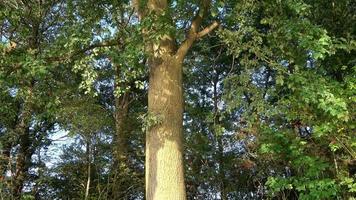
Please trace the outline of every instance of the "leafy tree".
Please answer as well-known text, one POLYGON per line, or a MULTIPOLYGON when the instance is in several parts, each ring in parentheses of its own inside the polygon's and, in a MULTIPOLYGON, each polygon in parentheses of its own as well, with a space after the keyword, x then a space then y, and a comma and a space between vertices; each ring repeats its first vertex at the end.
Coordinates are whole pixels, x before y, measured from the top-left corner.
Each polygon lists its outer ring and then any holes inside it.
MULTIPOLYGON (((349 191, 352 192, 352 178, 345 174, 346 167, 343 163, 353 159, 352 140, 347 145, 346 138, 353 138, 352 126, 350 122, 352 106, 352 96, 348 87, 350 83, 342 78, 354 73, 352 60, 335 63, 330 60, 339 59, 340 54, 346 54, 349 59, 354 52, 352 31, 342 36, 336 36, 327 24, 320 23, 318 14, 323 15, 323 20, 328 21, 326 16, 322 14, 321 9, 333 7, 334 12, 346 5, 352 7, 352 2, 343 2, 339 4, 329 3, 294 1, 260 3, 253 1, 246 1, 235 9, 237 14, 231 16, 240 17, 239 30, 225 31, 221 34, 223 39, 230 47, 231 54, 241 58, 240 63, 245 68, 244 72, 237 76, 231 77, 229 81, 232 88, 239 84, 247 86, 227 93, 226 97, 232 107, 246 106, 246 115, 250 125, 249 132, 253 132, 253 126, 258 125, 258 140, 260 144, 260 158, 274 165, 268 165, 267 171, 273 170, 275 175, 270 175, 266 184, 269 188, 272 196, 283 199, 329 199, 342 196, 346 197, 351 194, 344 193, 340 183, 345 183, 343 176, 349 181, 349 191), (335 153, 337 148, 341 154, 348 152, 349 156, 338 157, 335 153), (240 101, 232 100, 237 96, 242 97, 240 101), (337 147, 336 143, 344 147, 343 151, 337 147), (318 9, 320 12, 311 12, 318 9), (279 160, 278 164, 273 160, 279 160)), ((334 23, 349 24, 348 19, 334 23)), ((351 18, 354 14, 346 12, 351 18)))
POLYGON ((308 0, 245 0, 211 1, 205 0, 183 1, 149 0, 118 1, 68 0, 30 1, 9 0, 0 3, 0 198, 5 199, 255 199, 352 199, 355 194, 355 97, 355 2, 350 0, 330 1, 308 0), (66 132, 71 139, 53 157, 56 132, 66 132))

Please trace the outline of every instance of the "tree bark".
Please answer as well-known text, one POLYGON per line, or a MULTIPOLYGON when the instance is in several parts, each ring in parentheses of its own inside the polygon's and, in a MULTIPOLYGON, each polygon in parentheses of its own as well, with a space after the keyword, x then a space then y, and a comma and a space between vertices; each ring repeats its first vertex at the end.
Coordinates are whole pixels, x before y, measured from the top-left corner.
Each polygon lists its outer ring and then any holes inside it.
MULTIPOLYGON (((129 92, 126 92, 119 97, 115 97, 115 123, 116 133, 114 138, 115 146, 114 152, 115 156, 114 161, 115 170, 114 183, 112 190, 112 195, 114 199, 122 199, 124 192, 128 186, 124 186, 124 172, 127 168, 127 134, 125 128, 125 124, 127 123, 127 119, 129 107, 130 98, 129 97, 129 92)), ((119 90, 120 84, 119 85, 120 76, 120 71, 119 66, 116 67, 115 88, 119 90)))
POLYGON ((19 148, 17 155, 16 162, 16 169, 14 174, 12 178, 12 189, 11 187, 13 199, 20 199, 21 197, 24 182, 26 179, 27 172, 30 166, 31 158, 33 152, 33 148, 31 148, 32 141, 30 135, 29 124, 31 120, 31 115, 32 109, 30 103, 28 102, 32 95, 32 87, 29 88, 30 94, 28 98, 29 99, 25 99, 23 105, 22 110, 19 116, 18 124, 16 125, 15 132, 18 136, 19 148))
POLYGON ((150 127, 146 134, 146 197, 148 200, 157 199, 162 199, 181 200, 186 199, 186 194, 184 180, 183 154, 182 143, 183 109, 182 80, 182 64, 177 61, 174 57, 168 55, 159 60, 154 58, 150 64, 150 71, 148 99, 148 111, 150 115, 155 116, 160 120, 152 127, 150 127))
MULTIPOLYGON (((148 103, 148 117, 153 117, 159 120, 147 127, 146 138, 146 145, 145 149, 146 153, 145 166, 146 200, 159 200, 163 199, 178 200, 186 200, 186 195, 184 177, 184 172, 182 142, 183 116, 182 72, 182 59, 175 55, 176 49, 175 40, 170 34, 162 35, 161 40, 153 42, 151 41, 146 42, 145 47, 149 55, 148 62, 150 71, 149 78, 148 103)), ((167 0, 149 0, 145 6, 146 10, 143 11, 139 0, 135 0, 133 3, 141 21, 145 16, 146 12, 152 13, 160 17, 168 9, 167 0)), ((143 30, 144 38, 151 34, 158 34, 155 32, 149 32, 143 30)))
MULTIPOLYGON (((182 140, 183 136, 183 103, 182 80, 182 67, 185 56, 196 39, 204 36, 217 27, 217 23, 198 32, 204 15, 207 11, 208 5, 210 1, 204 1, 201 9, 193 20, 185 41, 184 41, 177 50, 175 38, 168 33, 162 35, 160 28, 154 22, 150 30, 142 30, 143 36, 147 39, 145 45, 146 50, 149 56, 148 63, 150 71, 149 78, 148 103, 148 117, 157 120, 147 127, 146 138, 145 180, 146 186, 146 200, 161 200, 165 199, 176 200, 186 200, 186 193, 184 179, 183 150, 182 140), (160 34, 159 41, 154 41, 148 39, 151 34, 160 34)), ((148 0, 146 5, 141 5, 139 0, 134 0, 133 5, 138 13, 140 21, 152 14, 158 17, 170 17, 168 12, 169 6, 167 0, 148 0)), ((167 19, 173 24, 173 19, 167 19)))

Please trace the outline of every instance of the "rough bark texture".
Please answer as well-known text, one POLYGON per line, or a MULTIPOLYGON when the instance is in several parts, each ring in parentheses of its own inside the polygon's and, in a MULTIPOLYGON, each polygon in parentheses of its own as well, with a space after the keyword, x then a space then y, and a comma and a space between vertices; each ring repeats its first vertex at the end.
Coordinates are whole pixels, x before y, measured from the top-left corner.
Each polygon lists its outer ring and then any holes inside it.
MULTIPOLYGON (((149 78, 148 107, 149 116, 154 116, 160 120, 150 127, 149 126, 146 135, 146 161, 145 170, 146 200, 158 200, 162 199, 179 200, 186 200, 186 195, 184 177, 182 141, 183 107, 182 84, 182 63, 175 54, 176 48, 174 38, 168 34, 163 36, 160 41, 148 42, 144 45, 149 55, 148 63, 150 70, 149 78)), ((168 9, 167 0, 149 0, 145 6, 146 10, 142 10, 138 0, 133 3, 141 20, 147 12, 160 15, 168 9)), ((144 30, 143 33, 145 38, 149 34, 157 34, 155 33, 149 33, 144 30)))
POLYGON ((155 199, 156 200, 162 199, 181 200, 186 199, 184 179, 182 149, 183 100, 182 93, 182 65, 174 58, 168 55, 161 60, 153 60, 150 64, 150 84, 148 96, 148 105, 149 113, 158 117, 160 121, 146 132, 146 198, 149 200, 155 199))
MULTIPOLYGON (((172 35, 166 34, 161 35, 159 41, 153 41, 147 40, 145 46, 149 55, 148 64, 150 68, 149 80, 148 103, 148 108, 149 116, 159 120, 151 125, 146 133, 146 164, 145 168, 146 200, 162 200, 166 199, 175 200, 186 200, 186 193, 184 179, 183 150, 182 140, 183 136, 183 104, 182 81, 182 64, 186 54, 193 44, 195 40, 207 34, 214 29, 219 24, 215 23, 199 32, 199 26, 200 26, 204 15, 207 11, 210 1, 203 1, 201 9, 193 20, 185 41, 184 40, 177 50, 175 38, 172 35)), ((167 0, 148 0, 146 5, 140 4, 140 0, 134 0, 133 5, 138 13, 140 20, 143 20, 149 14, 153 14, 159 17, 167 17, 169 6, 167 0)), ((161 31, 159 28, 152 27, 150 31, 143 29, 144 38, 161 31)), ((169 19, 173 23, 173 19, 169 19)))

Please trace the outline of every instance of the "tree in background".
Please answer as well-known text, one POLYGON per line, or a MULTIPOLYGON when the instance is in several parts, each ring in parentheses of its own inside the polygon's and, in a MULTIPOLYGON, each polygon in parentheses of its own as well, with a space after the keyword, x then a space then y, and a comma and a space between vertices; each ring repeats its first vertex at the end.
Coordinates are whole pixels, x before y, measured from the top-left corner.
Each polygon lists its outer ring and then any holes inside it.
POLYGON ((1 59, 0 63, 1 111, 1 157, 0 176, 4 190, 0 190, 2 195, 8 195, 12 198, 19 199, 25 183, 30 179, 28 172, 32 164, 31 157, 42 148, 49 145, 48 136, 54 130, 55 120, 54 114, 58 107, 58 100, 59 96, 65 88, 61 86, 67 81, 63 78, 69 73, 67 69, 54 63, 49 62, 46 58, 51 55, 49 52, 53 51, 54 36, 60 30, 59 21, 63 18, 62 7, 54 2, 36 3, 30 6, 23 4, 11 4, 11 2, 2 2, 1 9, 1 59), (10 174, 10 180, 7 179, 7 174, 10 174))
POLYGON ((264 162, 263 166, 268 180, 265 184, 269 188, 271 196, 280 199, 316 199, 349 198, 354 191, 354 181, 351 174, 347 174, 347 166, 354 158, 354 134, 352 122, 354 117, 352 98, 354 91, 350 77, 354 75, 354 62, 352 58, 355 53, 354 30, 347 28, 355 25, 349 19, 355 19, 355 14, 352 8, 356 5, 350 1, 334 2, 304 1, 289 1, 281 2, 269 1, 262 3, 255 1, 243 1, 235 9, 232 22, 238 22, 239 26, 238 30, 223 31, 221 36, 230 47, 231 53, 239 58, 243 73, 233 76, 226 82, 231 84, 230 89, 225 95, 231 107, 239 107, 243 106, 246 110, 245 114, 248 124, 245 130, 248 134, 256 135, 259 146, 259 162, 264 162), (342 11, 347 19, 341 19, 336 16, 340 16, 342 11), (335 27, 345 27, 341 32, 335 27), (257 124, 257 136, 255 129, 257 124))

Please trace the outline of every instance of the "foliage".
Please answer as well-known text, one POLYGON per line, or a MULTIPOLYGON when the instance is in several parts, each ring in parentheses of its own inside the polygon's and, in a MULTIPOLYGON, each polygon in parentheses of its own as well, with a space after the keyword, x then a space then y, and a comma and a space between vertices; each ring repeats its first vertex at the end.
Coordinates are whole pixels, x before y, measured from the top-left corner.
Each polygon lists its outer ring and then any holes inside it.
MULTIPOLYGON (((259 154, 273 165, 264 170, 278 173, 269 177, 266 183, 270 191, 271 196, 283 198, 292 198, 296 194, 298 199, 330 199, 342 196, 351 196, 352 192, 347 194, 347 189, 340 185, 345 176, 348 177, 346 163, 355 158, 352 143, 354 128, 350 120, 354 118, 353 105, 353 90, 349 88, 353 81, 347 77, 354 76, 353 64, 351 60, 340 60, 340 55, 354 55, 354 48, 350 39, 351 32, 341 36, 335 37, 335 33, 328 29, 330 24, 319 24, 318 15, 328 18, 321 11, 311 16, 311 10, 319 10, 327 4, 299 1, 272 1, 265 4, 261 4, 254 1, 245 1, 238 5, 232 17, 238 17, 238 30, 222 31, 220 35, 229 48, 231 54, 241 58, 240 63, 244 72, 229 78, 226 82, 231 85, 225 96, 231 108, 244 106, 247 120, 252 125, 260 122, 258 140, 261 145, 259 154), (300 128, 309 129, 309 135, 303 140, 300 128), (292 171, 287 173, 283 167, 287 167, 292 171), (274 164, 277 159, 282 163, 274 164), (278 166, 282 167, 279 171, 278 166)), ((331 5, 338 8, 344 6, 343 2, 331 5)), ((349 23, 349 20, 341 20, 340 24, 349 23)), ((351 180, 349 187, 353 184, 351 180)))
MULTIPOLYGON (((213 21, 220 21, 220 30, 209 34, 194 45, 184 61, 183 77, 185 102, 184 123, 184 153, 186 186, 188 199, 352 199, 356 192, 355 172, 356 142, 355 128, 356 58, 356 2, 348 0, 331 1, 309 0, 224 0, 211 1, 209 13, 201 26, 206 27, 213 21)), ((0 1, 0 199, 46 199, 84 199, 87 181, 90 173, 89 199, 144 199, 144 132, 163 121, 163 116, 147 113, 148 65, 150 61, 146 43, 153 44, 168 36, 174 36, 177 46, 183 42, 191 21, 199 11, 203 1, 167 1, 169 8, 163 13, 150 12, 141 20, 129 1, 58 0, 40 1, 0 1), (68 130, 70 140, 64 142, 64 146, 55 148, 57 134, 68 130), (115 157, 120 147, 127 162, 122 163, 115 157), (118 131, 120 113, 125 118, 122 132, 118 131)))

